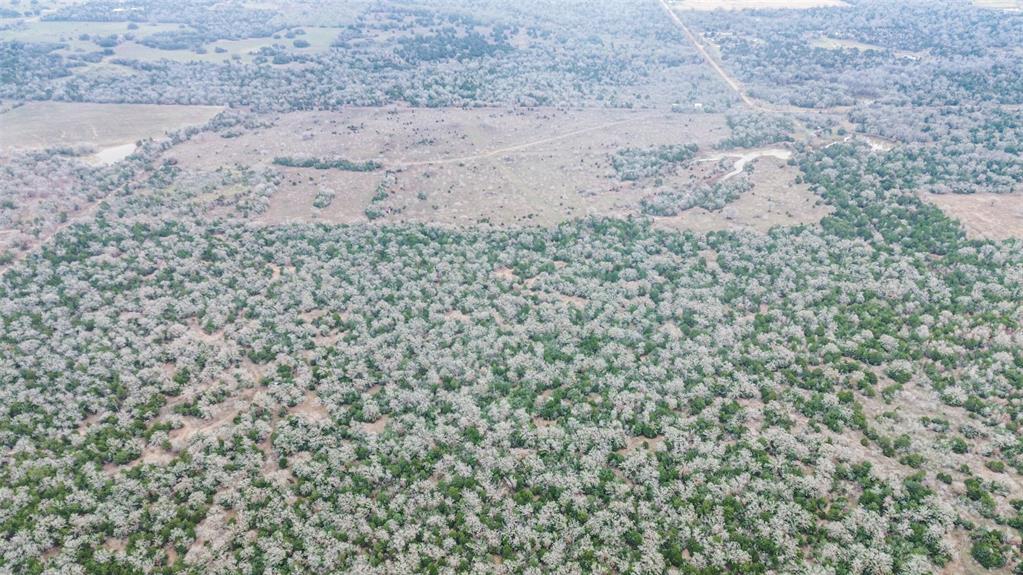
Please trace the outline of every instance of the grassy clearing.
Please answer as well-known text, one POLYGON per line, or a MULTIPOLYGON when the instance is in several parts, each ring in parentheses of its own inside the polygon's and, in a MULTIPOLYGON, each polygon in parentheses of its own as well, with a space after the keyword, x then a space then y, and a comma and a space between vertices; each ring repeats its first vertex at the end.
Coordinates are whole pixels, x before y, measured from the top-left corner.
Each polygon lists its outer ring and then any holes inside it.
POLYGON ((235 59, 249 64, 261 49, 279 46, 294 54, 307 54, 320 53, 328 50, 340 32, 340 28, 324 27, 308 27, 303 29, 306 33, 290 39, 279 33, 278 37, 252 38, 237 40, 221 40, 204 45, 206 52, 200 53, 190 50, 164 50, 148 46, 135 42, 125 42, 114 49, 114 58, 120 58, 144 61, 168 60, 182 62, 196 61, 220 63, 235 59), (299 48, 294 45, 295 39, 302 39, 310 44, 306 47, 299 48))
POLYGON ((150 62, 162 60, 167 60, 179 62, 224 62, 236 58, 244 62, 251 62, 254 54, 262 48, 272 46, 276 41, 271 38, 252 38, 240 40, 221 40, 206 45, 206 53, 200 53, 187 49, 174 50, 166 50, 155 48, 134 42, 125 42, 114 49, 114 58, 145 61, 150 62))
MULTIPOLYGON (((365 221, 364 210, 371 204, 382 222, 408 221, 468 225, 483 221, 499 225, 554 225, 580 216, 640 216, 641 201, 659 186, 689 187, 724 177, 732 167, 719 167, 716 161, 690 163, 655 176, 622 182, 611 163, 615 153, 628 148, 648 148, 693 143, 708 151, 731 134, 723 114, 679 114, 649 111, 583 111, 487 109, 352 109, 341 112, 298 112, 278 117, 273 127, 248 131, 229 140, 215 135, 202 135, 168 152, 182 170, 209 174, 224 165, 244 164, 258 171, 271 166, 283 172, 284 180, 260 220, 266 223, 308 221, 341 222, 365 221), (365 173, 274 166, 274 158, 345 158, 354 163, 379 162, 382 171, 365 173), (332 192, 337 195, 329 205, 318 209, 316 197, 332 192), (380 198, 374 201, 384 181, 389 182, 380 198)), ((689 210, 692 214, 662 223, 667 226, 701 229, 767 229, 771 226, 818 222, 825 210, 816 204, 817 198, 804 187, 793 184, 797 170, 776 157, 756 160, 752 192, 732 203, 727 213, 689 210)))
POLYGON ((674 8, 681 10, 710 11, 717 10, 775 9, 802 9, 818 7, 835 7, 848 6, 845 2, 838 0, 676 0, 673 4, 674 8))
POLYGON ((151 61, 168 60, 182 62, 196 61, 217 63, 235 59, 250 63, 259 50, 277 45, 294 54, 307 54, 320 53, 329 49, 342 28, 309 26, 301 28, 306 33, 288 39, 283 31, 275 37, 251 38, 236 40, 220 40, 206 44, 204 54, 187 49, 165 50, 143 45, 140 41, 148 36, 161 32, 169 32, 188 29, 186 25, 172 24, 138 23, 136 29, 131 29, 128 22, 85 22, 26 21, 23 26, 0 31, 0 40, 11 41, 62 43, 67 45, 65 53, 95 52, 104 49, 91 39, 115 35, 120 36, 130 35, 135 39, 122 42, 112 49, 114 54, 103 59, 107 61, 117 58, 151 61), (298 38, 308 42, 308 46, 299 48, 293 44, 298 38), (80 39, 84 34, 91 38, 87 40, 80 39))
POLYGON ((220 111, 221 107, 205 106, 177 106, 43 102, 32 102, 3 114, 3 128, 0 132, 0 148, 40 148, 67 145, 90 145, 101 149, 133 143, 142 138, 163 136, 164 132, 203 123, 220 111))
POLYGON ((1010 10, 1023 10, 1023 0, 974 0, 974 4, 981 7, 986 8, 1010 10))
POLYGON ((81 35, 87 34, 92 38, 130 34, 140 38, 159 32, 175 31, 184 28, 179 24, 159 24, 139 23, 137 29, 130 29, 128 22, 75 22, 53 21, 28 21, 21 27, 0 31, 0 40, 15 41, 66 43, 69 51, 80 51, 93 52, 103 49, 91 40, 80 40, 81 35))
POLYGON ((960 221, 969 237, 976 239, 986 239, 1001 240, 1013 238, 1023 238, 1023 196, 1018 193, 1004 194, 920 194, 923 199, 938 206, 947 215, 960 221))
POLYGON ((779 158, 763 157, 756 160, 753 173, 749 176, 753 188, 722 209, 713 211, 698 207, 687 210, 677 216, 656 218, 655 223, 658 227, 689 230, 702 233, 717 230, 730 230, 737 231, 748 230, 764 232, 775 226, 792 226, 802 224, 816 224, 830 211, 806 185, 794 183, 799 170, 779 158))
POLYGON ((839 39, 827 37, 820 37, 811 41, 811 46, 830 50, 847 49, 855 49, 861 51, 884 51, 882 47, 877 45, 859 42, 853 40, 839 39))

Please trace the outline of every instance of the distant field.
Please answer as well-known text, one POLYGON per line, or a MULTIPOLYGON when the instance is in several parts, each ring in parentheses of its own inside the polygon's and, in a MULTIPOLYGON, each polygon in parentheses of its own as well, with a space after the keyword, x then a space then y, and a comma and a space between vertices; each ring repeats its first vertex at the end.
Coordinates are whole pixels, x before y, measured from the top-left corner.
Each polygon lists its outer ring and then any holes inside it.
POLYGON ((880 46, 860 42, 852 40, 838 39, 827 37, 821 37, 811 41, 811 46, 827 49, 856 49, 862 51, 882 51, 885 49, 880 46))
POLYGON ((765 157, 755 160, 753 173, 750 177, 754 188, 721 210, 709 211, 702 208, 692 208, 675 217, 656 218, 655 223, 658 227, 689 230, 700 233, 718 230, 750 230, 764 232, 776 226, 792 226, 802 224, 815 224, 831 212, 806 185, 794 183, 799 170, 776 158, 765 157))
POLYGON ((69 50, 93 52, 103 49, 91 40, 79 40, 80 35, 87 34, 91 37, 131 34, 139 38, 159 32, 179 30, 186 27, 179 24, 159 24, 139 23, 137 29, 129 29, 127 22, 76 22, 54 21, 29 21, 21 28, 0 31, 0 40, 13 40, 37 42, 59 42, 67 44, 69 50))
POLYGON ((100 149, 133 143, 141 138, 162 136, 166 131, 203 123, 219 112, 221 108, 210 106, 181 106, 32 102, 0 115, 0 148, 38 148, 62 145, 90 145, 100 149))
MULTIPOLYGON (((259 220, 264 223, 315 221, 342 223, 365 221, 367 208, 380 210, 379 221, 409 221, 454 224, 492 223, 550 225, 583 216, 639 216, 641 201, 658 186, 688 187, 720 178, 732 166, 722 167, 715 162, 695 162, 663 176, 624 182, 616 176, 609 158, 622 148, 697 143, 702 157, 720 154, 713 147, 730 133, 722 114, 678 114, 648 111, 588 111, 485 109, 390 109, 353 109, 342 112, 301 112, 279 116, 274 127, 254 130, 230 139, 205 133, 167 153, 185 171, 210 174, 223 165, 247 165, 258 171, 269 166, 284 174, 284 181, 259 220), (381 162, 383 168, 373 173, 272 166, 272 159, 282 156, 381 162), (312 203, 320 190, 332 190, 337 196, 328 208, 318 209, 312 203), (371 200, 382 191, 383 200, 371 200)), ((722 211, 691 210, 677 218, 662 218, 661 225, 691 229, 767 229, 771 226, 817 222, 825 212, 805 186, 794 185, 797 169, 780 160, 769 158, 755 161, 752 193, 722 211)))
POLYGON ((962 223, 968 236, 975 239, 986 239, 1001 240, 1013 238, 1023 238, 1023 196, 1018 189, 1014 194, 922 194, 923 199, 936 205, 950 217, 957 219, 962 223))
POLYGON ((207 44, 205 53, 197 53, 191 50, 165 50, 151 47, 135 42, 125 42, 114 48, 114 57, 147 61, 169 60, 183 62, 193 61, 214 62, 224 62, 237 57, 244 62, 251 62, 255 54, 262 48, 275 45, 282 46, 291 54, 307 54, 327 51, 340 32, 340 28, 305 27, 305 35, 298 35, 293 38, 287 38, 282 34, 277 38, 270 37, 235 40, 221 40, 207 44), (297 48, 292 43, 299 38, 309 42, 309 47, 297 48))
POLYGON ((189 27, 179 24, 138 23, 137 29, 130 29, 128 22, 90 22, 40 21, 34 20, 27 22, 21 27, 0 31, 0 40, 63 43, 67 45, 65 53, 84 52, 95 52, 103 49, 91 39, 114 35, 134 37, 134 40, 123 41, 113 49, 114 54, 103 59, 122 58, 149 61, 168 60, 184 62, 190 61, 223 62, 238 56, 245 62, 251 62, 253 54, 262 48, 277 45, 284 47, 289 53, 302 54, 322 52, 328 50, 342 29, 335 27, 303 26, 304 34, 288 39, 283 32, 276 37, 250 38, 238 40, 219 40, 205 45, 206 53, 198 53, 189 49, 165 50, 147 46, 141 43, 143 39, 156 33, 183 30, 189 27), (299 38, 309 43, 308 47, 296 48, 293 43, 299 38), (90 39, 79 39, 84 35, 88 35, 90 39))
POLYGON ((981 7, 998 9, 1017 10, 1023 10, 1023 0, 974 0, 974 4, 981 7))
POLYGON ((848 6, 845 2, 838 0, 675 0, 672 5, 677 9, 684 10, 710 11, 715 10, 776 9, 786 8, 801 9, 817 7, 835 7, 848 6))
MULTIPOLYGON (((863 52, 872 51, 876 51, 880 52, 886 50, 882 46, 860 42, 853 40, 832 38, 824 36, 815 39, 810 42, 811 46, 828 50, 853 49, 863 52)), ((926 56, 926 52, 916 52, 900 50, 893 50, 893 53, 898 56, 911 59, 919 59, 926 56)))
POLYGON ((286 174, 285 183, 261 219, 268 223, 295 221, 351 222, 365 219, 363 213, 378 187, 393 173, 387 199, 378 206, 387 213, 385 221, 421 221, 463 224, 478 222, 550 224, 585 215, 632 213, 647 190, 640 184, 615 179, 608 157, 622 147, 695 142, 708 149, 729 134, 723 115, 627 111, 583 111, 487 109, 395 109, 355 109, 338 113, 324 112, 294 113, 281 116, 274 127, 250 132, 229 140, 207 133, 170 151, 182 168, 210 172, 223 165, 243 164, 258 168, 270 166, 274 156, 340 158, 356 162, 374 160, 383 163, 383 170, 368 173, 276 167, 286 174), (327 210, 318 210, 311 206, 317 191, 324 188, 336 191, 339 197, 327 210))

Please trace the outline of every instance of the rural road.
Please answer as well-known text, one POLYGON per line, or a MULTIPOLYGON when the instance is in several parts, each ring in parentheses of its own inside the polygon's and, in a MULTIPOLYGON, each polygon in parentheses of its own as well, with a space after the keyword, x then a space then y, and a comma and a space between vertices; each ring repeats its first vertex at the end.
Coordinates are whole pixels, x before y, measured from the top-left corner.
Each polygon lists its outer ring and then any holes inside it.
POLYGON ((787 149, 779 148, 768 148, 756 150, 728 152, 695 160, 699 163, 706 162, 715 162, 727 158, 736 158, 732 171, 726 174, 717 181, 723 182, 742 173, 747 164, 761 157, 770 157, 783 160, 789 160, 792 156, 792 151, 787 149))
POLYGON ((704 60, 711 66, 727 85, 737 94, 743 103, 754 109, 769 113, 777 111, 755 101, 746 94, 737 81, 728 74, 707 51, 696 36, 675 12, 665 0, 658 0, 664 10, 677 28, 679 28, 698 51, 704 60))
POLYGON ((745 92, 741 84, 726 71, 722 67, 715 58, 704 46, 700 39, 684 22, 670 6, 667 0, 657 0, 675 25, 695 47, 706 63, 712 67, 717 74, 738 96, 744 104, 755 110, 770 114, 815 113, 836 113, 843 114, 848 112, 854 107, 850 106, 839 106, 816 108, 805 108, 789 105, 779 105, 767 104, 751 97, 745 92))

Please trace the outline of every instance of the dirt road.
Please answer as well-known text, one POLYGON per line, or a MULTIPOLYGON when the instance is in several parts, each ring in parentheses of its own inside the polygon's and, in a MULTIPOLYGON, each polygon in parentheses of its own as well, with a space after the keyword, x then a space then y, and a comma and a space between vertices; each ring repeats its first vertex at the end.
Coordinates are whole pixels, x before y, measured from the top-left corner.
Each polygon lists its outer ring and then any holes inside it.
POLYGON ((750 98, 741 87, 739 83, 726 72, 709 53, 704 47, 697 37, 681 19, 669 5, 666 0, 658 0, 660 4, 675 26, 681 30, 687 38, 696 48, 702 57, 715 71, 722 79, 739 97, 743 103, 752 108, 768 113, 779 111, 768 107, 750 98))
POLYGON ((389 168, 400 168, 468 162, 493 157, 512 152, 519 151, 541 145, 555 142, 586 133, 603 130, 628 123, 632 120, 621 120, 568 132, 555 136, 523 143, 466 156, 428 160, 405 162, 386 163, 389 168))

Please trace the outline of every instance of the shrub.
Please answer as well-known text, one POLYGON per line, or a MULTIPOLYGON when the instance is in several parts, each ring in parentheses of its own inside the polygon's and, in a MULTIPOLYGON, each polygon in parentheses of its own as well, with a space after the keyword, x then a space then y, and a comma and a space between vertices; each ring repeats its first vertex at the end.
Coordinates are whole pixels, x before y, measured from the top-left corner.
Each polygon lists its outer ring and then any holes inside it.
POLYGON ((1004 536, 1001 532, 994 530, 983 530, 973 536, 973 544, 971 548, 971 555, 979 564, 988 569, 997 569, 1005 566, 1007 562, 1005 552, 1004 536))

